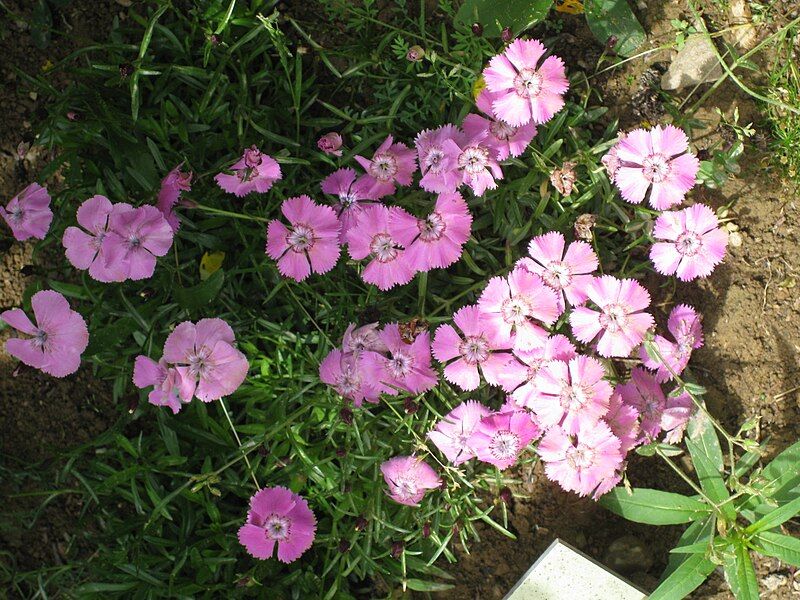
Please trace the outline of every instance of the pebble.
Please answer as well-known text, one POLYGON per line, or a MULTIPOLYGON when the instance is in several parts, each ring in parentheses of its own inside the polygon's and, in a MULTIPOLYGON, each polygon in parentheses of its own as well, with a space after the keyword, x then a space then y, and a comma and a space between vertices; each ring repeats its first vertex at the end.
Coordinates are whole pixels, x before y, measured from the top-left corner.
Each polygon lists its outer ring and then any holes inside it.
POLYGON ((631 535, 625 535, 613 541, 609 546, 604 557, 603 563, 612 570, 624 574, 628 574, 639 571, 646 571, 653 565, 653 558, 647 547, 642 541, 631 535))
POLYGON ((675 90, 717 80, 723 73, 710 40, 702 34, 688 36, 683 47, 673 59, 667 71, 661 79, 661 87, 665 90, 675 90))

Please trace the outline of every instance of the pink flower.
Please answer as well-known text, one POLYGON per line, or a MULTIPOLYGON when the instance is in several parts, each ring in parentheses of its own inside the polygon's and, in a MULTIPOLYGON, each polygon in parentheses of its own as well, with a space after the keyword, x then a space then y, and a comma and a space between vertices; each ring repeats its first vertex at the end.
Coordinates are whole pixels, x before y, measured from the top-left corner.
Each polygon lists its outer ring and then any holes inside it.
POLYGON ((536 124, 545 123, 564 106, 564 95, 569 87, 562 59, 554 56, 541 60, 547 49, 537 40, 525 40, 517 39, 508 45, 504 53, 491 59, 488 67, 482 72, 488 90, 497 94, 492 103, 494 115, 511 125, 522 126, 532 121, 536 124))
POLYGON ((379 390, 373 385, 361 366, 356 355, 344 353, 339 349, 333 349, 320 364, 319 373, 321 381, 330 386, 341 396, 352 401, 355 407, 360 407, 364 400, 371 403, 378 403, 380 395, 379 390))
POLYGON ((276 543, 278 548, 277 555, 278 560, 284 563, 290 563, 296 560, 311 547, 315 537, 316 519, 306 500, 283 486, 260 489, 250 500, 250 507, 245 524, 238 530, 238 539, 252 557, 262 560, 272 558, 276 543))
POLYGON ((573 434, 582 428, 588 428, 597 423, 607 412, 613 387, 605 380, 605 370, 599 361, 591 357, 579 355, 567 362, 551 361, 542 366, 538 372, 533 384, 539 393, 530 401, 530 406, 537 416, 542 427, 546 429, 558 425, 562 426, 566 432, 573 434))
POLYGON ((369 375, 369 379, 375 387, 379 387, 381 392, 396 395, 399 388, 413 394, 420 394, 431 389, 436 385, 438 378, 431 366, 431 355, 430 336, 428 332, 421 332, 410 345, 401 338, 397 322, 386 325, 378 335, 388 350, 388 357, 373 351, 365 351, 360 358, 363 371, 369 375))
POLYGON ((677 444, 681 441, 689 420, 694 412, 695 407, 690 395, 685 392, 675 396, 677 390, 674 390, 667 398, 667 405, 663 412, 661 419, 661 428, 665 433, 664 442, 671 444, 677 444))
POLYGON ((166 362, 176 365, 177 371, 186 383, 186 391, 181 396, 185 399, 195 396, 204 402, 210 402, 231 394, 244 382, 249 366, 246 357, 233 346, 235 339, 234 332, 226 322, 217 318, 206 318, 194 323, 187 321, 180 323, 168 337, 165 343, 163 357, 166 362))
POLYGON ((495 157, 495 153, 486 141, 486 134, 482 133, 465 143, 458 157, 457 161, 463 183, 469 186, 476 196, 482 196, 486 189, 497 189, 496 179, 503 179, 503 173, 495 157))
POLYGON ((616 182, 616 174, 620 164, 618 156, 617 157, 618 144, 625 136, 625 134, 620 134, 616 144, 610 148, 608 152, 601 158, 601 162, 605 168, 608 174, 609 180, 612 184, 616 182))
POLYGON ((566 336, 560 334, 549 337, 542 346, 533 348, 525 351, 515 350, 514 354, 526 367, 527 371, 518 371, 522 377, 510 383, 505 389, 512 389, 511 399, 517 407, 532 408, 532 401, 539 395, 535 383, 536 375, 543 366, 550 361, 554 360, 568 362, 578 355, 575 348, 566 336))
POLYGON ((4 345, 8 353, 24 363, 55 377, 64 377, 77 371, 81 360, 81 355, 88 345, 89 336, 86 324, 80 314, 70 308, 68 301, 61 294, 51 290, 44 290, 34 294, 31 299, 32 309, 37 322, 35 326, 21 309, 15 308, 0 313, 0 319, 29 338, 9 338, 4 345))
POLYGON ((700 166, 699 160, 688 151, 688 138, 683 131, 671 125, 662 127, 658 125, 648 131, 641 129, 633 130, 617 143, 616 150, 617 167, 614 173, 614 182, 624 199, 634 204, 641 204, 650 188, 649 204, 656 210, 664 210, 681 203, 687 192, 695 185, 695 178, 700 166))
POLYGON ((455 467, 475 457, 475 453, 470 444, 470 438, 481 419, 490 415, 490 410, 484 405, 474 400, 467 400, 456 407, 438 421, 434 428, 427 434, 430 439, 455 467))
POLYGON ((161 212, 156 207, 147 205, 128 210, 122 205, 119 210, 112 210, 108 216, 108 230, 102 238, 101 251, 104 258, 106 274, 113 274, 115 282, 127 279, 138 280, 147 279, 153 275, 158 257, 165 255, 172 246, 174 233, 161 212))
MULTIPOLYGON (((677 397, 665 397, 661 387, 653 375, 638 367, 631 370, 631 377, 628 383, 618 385, 616 390, 625 404, 632 406, 639 412, 641 433, 649 440, 655 440, 663 429, 670 431, 680 427, 681 422, 685 423, 691 413, 692 403, 691 398, 687 395, 677 397)), ((678 434, 678 440, 682 435, 682 428, 678 434)))
POLYGON ((650 253, 650 258, 658 272, 664 275, 676 274, 680 280, 685 281, 707 277, 722 260, 725 255, 728 238, 728 232, 719 226, 717 218, 712 209, 703 204, 696 204, 679 211, 664 212, 657 218, 653 231, 653 236, 660 241, 653 244, 650 253))
POLYGON ((556 294, 551 288, 547 287, 540 277, 519 266, 511 272, 507 278, 499 277, 492 278, 479 298, 478 306, 492 327, 504 336, 509 336, 514 333, 514 350, 529 350, 543 345, 548 337, 548 331, 536 324, 534 319, 551 326, 560 314, 556 294))
POLYGON ((391 233, 389 222, 392 214, 403 210, 397 207, 388 208, 383 205, 373 205, 365 208, 358 217, 356 225, 348 231, 346 237, 350 256, 355 260, 361 260, 370 256, 370 261, 362 272, 362 278, 365 282, 375 284, 380 290, 385 291, 397 285, 404 285, 413 279, 414 271, 408 263, 402 245, 391 233))
POLYGON ((615 390, 610 399, 609 404, 608 411, 603 417, 603 421, 608 425, 612 432, 620 441, 620 452, 624 456, 633 448, 641 443, 639 421, 639 412, 633 405, 623 402, 621 395, 615 390))
POLYGON ((423 497, 427 490, 436 489, 441 485, 441 481, 434 469, 421 459, 414 456, 398 456, 382 463, 381 468, 385 481, 389 489, 389 496, 398 503, 416 507, 423 497))
POLYGON ((357 354, 362 351, 372 351, 380 353, 388 353, 388 348, 381 338, 378 323, 374 323, 358 327, 351 323, 347 328, 343 336, 342 343, 342 352, 357 354))
POLYGON ((458 170, 458 158, 462 152, 459 143, 464 136, 454 125, 448 124, 434 130, 424 130, 417 135, 415 142, 422 177, 420 181, 420 187, 429 192, 442 193, 450 193, 455 192, 462 182, 462 177, 458 170))
POLYGON ((5 208, 0 205, 0 214, 9 226, 15 239, 22 241, 32 238, 43 240, 49 228, 53 218, 53 214, 50 205, 51 198, 46 189, 36 183, 32 183, 9 201, 5 208))
POLYGON ((83 202, 77 210, 77 221, 84 229, 72 226, 68 227, 65 231, 62 239, 62 244, 66 250, 65 254, 70 263, 76 268, 82 270, 88 269, 89 275, 95 280, 106 283, 124 281, 127 277, 128 268, 123 259, 107 267, 107 262, 103 249, 103 241, 108 233, 109 223, 109 218, 112 212, 119 214, 135 210, 129 204, 125 203, 112 204, 105 196, 97 195, 83 202))
POLYGON ((575 492, 582 496, 587 496, 610 479, 615 480, 617 471, 621 468, 623 459, 620 449, 620 442, 605 423, 600 422, 585 428, 581 428, 576 435, 570 435, 560 427, 552 427, 538 444, 538 451, 545 465, 545 473, 550 480, 558 482, 564 490, 575 492))
POLYGON ((656 377, 659 382, 663 383, 682 373, 688 364, 693 350, 699 348, 703 345, 703 337, 701 317, 692 307, 683 304, 674 307, 670 314, 668 321, 668 329, 673 336, 675 343, 670 341, 660 335, 654 336, 654 342, 661 359, 650 358, 644 346, 640 351, 640 358, 645 366, 649 369, 657 371, 656 377))
POLYGON ((497 330, 489 323, 476 305, 462 307, 454 314, 453 320, 463 334, 463 339, 451 325, 443 324, 437 328, 432 346, 433 355, 442 363, 450 362, 444 368, 444 378, 467 392, 477 388, 480 381, 479 368, 489 385, 501 385, 501 378, 505 371, 515 368, 520 370, 524 369, 507 350, 511 348, 512 342, 508 336, 497 330))
POLYGON ((395 184, 408 187, 412 182, 412 177, 417 168, 414 151, 401 143, 393 143, 393 136, 389 135, 377 150, 371 160, 358 155, 354 158, 368 173, 362 177, 369 185, 369 193, 371 198, 376 200, 395 192, 395 184))
POLYGON ((279 164, 270 156, 263 153, 254 145, 244 150, 241 159, 232 165, 229 169, 234 174, 219 173, 214 178, 220 188, 239 197, 243 197, 252 192, 265 193, 272 187, 274 183, 282 178, 282 174, 279 164))
POLYGON ((463 246, 470 237, 472 218, 466 203, 459 192, 439 194, 433 211, 425 219, 418 219, 404 211, 396 210, 389 213, 389 229, 393 238, 406 248, 405 254, 408 265, 416 271, 428 271, 434 268, 445 268, 456 262, 462 254, 463 246))
POLYGON ((158 406, 168 406, 175 415, 181 410, 183 401, 190 402, 195 385, 190 381, 184 380, 179 371, 175 368, 170 366, 163 360, 156 362, 145 356, 141 355, 136 357, 134 364, 133 382, 136 387, 142 389, 152 386, 155 388, 148 394, 148 401, 152 404, 158 406))
POLYGON ((495 151, 497 160, 502 161, 510 157, 516 157, 522 154, 535 136, 537 132, 535 124, 531 122, 520 126, 513 126, 502 120, 495 118, 492 103, 502 96, 483 89, 476 99, 477 106, 488 118, 472 113, 468 114, 465 118, 462 125, 464 132, 468 137, 473 138, 485 134, 485 143, 495 151))
POLYGON ((334 172, 323 180, 321 184, 322 191, 327 194, 338 196, 339 202, 334 208, 341 224, 340 240, 343 244, 346 238, 346 234, 355 224, 364 207, 372 203, 369 192, 370 184, 362 178, 356 179, 357 175, 355 170, 348 168, 343 168, 334 172))
POLYGON ((526 411, 517 411, 490 414, 480 420, 468 442, 474 450, 476 456, 479 460, 493 465, 502 470, 512 466, 529 443, 540 434, 540 427, 533 422, 526 411))
POLYGON ((581 342, 589 343, 599 335, 597 350, 600 355, 606 357, 624 357, 629 355, 632 349, 641 343, 647 330, 655 324, 652 315, 642 311, 650 305, 650 294, 637 281, 630 279, 619 280, 611 275, 594 278, 587 288, 588 297, 598 306, 599 310, 594 310, 584 306, 575 308, 570 315, 570 323, 575 337, 581 342))
POLYGON ((277 261, 279 272, 284 276, 302 282, 312 271, 319 274, 328 273, 336 264, 340 256, 339 236, 341 226, 332 207, 317 204, 307 195, 286 199, 281 206, 281 211, 292 227, 288 228, 278 220, 271 220, 268 225, 266 251, 268 256, 277 261))
POLYGON ((586 288, 593 278, 590 274, 598 268, 598 259, 588 242, 573 241, 564 254, 565 238, 561 233, 553 231, 533 238, 529 244, 528 250, 530 257, 522 258, 517 264, 542 277, 545 283, 557 292, 560 311, 565 309, 565 300, 574 307, 586 302, 586 288))
POLYGON ((342 151, 341 149, 343 141, 341 135, 335 132, 329 132, 318 139, 317 144, 318 148, 324 153, 340 157, 342 156, 342 151))
POLYGON ((180 226, 180 222, 178 217, 173 210, 179 199, 182 191, 191 191, 192 171, 184 172, 180 170, 182 163, 168 173, 162 181, 157 200, 156 206, 162 213, 174 232, 177 232, 180 226))

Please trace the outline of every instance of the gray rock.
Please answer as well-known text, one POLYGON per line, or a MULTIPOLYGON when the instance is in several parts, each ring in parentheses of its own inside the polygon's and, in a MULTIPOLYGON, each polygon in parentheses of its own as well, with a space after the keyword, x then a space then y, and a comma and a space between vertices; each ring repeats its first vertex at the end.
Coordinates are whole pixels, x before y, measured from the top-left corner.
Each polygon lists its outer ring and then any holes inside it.
POLYGON ((608 547, 603 562, 612 570, 625 575, 639 571, 646 571, 653 565, 653 558, 651 553, 643 542, 633 536, 627 535, 614 540, 608 547))
POLYGON ((722 76, 723 72, 710 41, 704 34, 688 36, 683 47, 673 59, 667 71, 661 79, 661 87, 665 90, 675 90, 703 83, 715 81, 722 76))

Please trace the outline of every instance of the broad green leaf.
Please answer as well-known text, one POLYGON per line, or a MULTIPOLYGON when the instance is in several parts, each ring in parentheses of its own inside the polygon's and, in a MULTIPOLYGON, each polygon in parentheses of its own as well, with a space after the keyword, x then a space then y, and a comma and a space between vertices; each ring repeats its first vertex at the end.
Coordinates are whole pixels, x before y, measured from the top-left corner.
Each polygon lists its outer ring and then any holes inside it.
POLYGON ((709 458, 711 463, 715 466, 717 471, 722 471, 724 466, 723 456, 718 437, 713 425, 707 415, 703 411, 698 411, 690 420, 687 426, 687 439, 693 441, 700 450, 709 458))
POLYGON ((701 554, 692 554, 672 573, 663 581, 649 597, 649 600, 681 600, 700 585, 714 569, 716 565, 701 554))
POLYGON ((754 567, 747 548, 743 542, 739 541, 734 547, 734 551, 732 555, 726 558, 724 566, 725 576, 737 600, 757 600, 759 597, 758 584, 755 573, 754 567))
POLYGON ((138 327, 137 321, 133 317, 125 316, 114 321, 110 324, 95 331, 91 332, 88 346, 85 352, 89 356, 105 352, 117 352, 130 336, 138 327))
POLYGON ((776 558, 789 565, 800 567, 800 538, 793 537, 773 532, 765 531, 755 536, 752 541, 757 544, 757 550, 762 554, 776 558))
MULTIPOLYGON (((713 535, 715 526, 715 519, 712 514, 704 519, 696 521, 689 526, 684 532, 678 542, 678 547, 691 545, 697 543, 705 543, 707 546, 709 538, 713 535)), ((675 554, 671 554, 668 561, 668 564, 661 578, 662 581, 677 569, 687 558, 685 555, 675 554)))
POLYGON ((584 5, 586 18, 589 28, 601 44, 606 44, 613 35, 618 40, 613 48, 616 53, 623 56, 630 56, 645 41, 646 35, 643 29, 626 0, 587 0, 584 5))
POLYGON ((790 492, 800 484, 800 471, 797 467, 800 462, 800 440, 783 451, 770 462, 763 470, 758 478, 753 481, 753 487, 762 491, 764 496, 773 498, 779 502, 786 502, 792 499, 790 492))
POLYGON ((746 528, 746 533, 755 533, 772 529, 792 518, 800 512, 800 497, 779 507, 768 513, 763 517, 746 528))
POLYGON ((477 22, 484 26, 484 35, 493 36, 499 36, 504 27, 509 27, 515 36, 544 19, 552 6, 554 0, 466 0, 456 14, 455 22, 468 28, 477 22))
POLYGON ((191 310, 199 308, 207 304, 216 297, 222 288, 224 281, 224 270, 220 269, 215 272, 206 280, 194 286, 187 288, 176 286, 173 290, 173 294, 175 301, 183 307, 191 310))
POLYGON ((656 525, 661 525, 685 523, 701 518, 709 513, 711 509, 707 504, 679 494, 644 488, 635 488, 630 494, 623 488, 615 488, 601 498, 599 502, 606 508, 619 515, 629 520, 641 523, 656 525))
POLYGON ((688 435, 685 442, 690 454, 702 489, 711 501, 721 506, 722 514, 727 522, 734 522, 736 518, 736 510, 730 501, 730 496, 724 481, 722 475, 714 463, 712 458, 708 453, 713 453, 715 448, 720 449, 713 429, 707 429, 703 434, 693 439, 688 435))

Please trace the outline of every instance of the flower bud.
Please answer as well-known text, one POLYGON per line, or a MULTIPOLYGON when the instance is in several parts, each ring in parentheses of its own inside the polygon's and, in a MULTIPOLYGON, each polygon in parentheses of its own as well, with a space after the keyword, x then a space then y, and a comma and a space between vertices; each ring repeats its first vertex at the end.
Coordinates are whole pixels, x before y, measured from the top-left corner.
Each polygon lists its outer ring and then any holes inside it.
POLYGON ((366 518, 360 515, 361 516, 358 516, 355 522, 354 528, 356 531, 360 531, 364 530, 367 526, 368 522, 366 518))
POLYGON ((349 541, 343 539, 339 541, 338 547, 338 551, 343 554, 348 552, 350 549, 350 545, 349 541))
POLYGON ((429 521, 425 522, 422 528, 422 537, 427 539, 430 536, 431 532, 431 524, 429 521))
POLYGON ((425 55, 425 50, 421 47, 417 45, 411 47, 408 51, 406 55, 407 60, 411 62, 418 62, 422 60, 425 55))
POLYGON ((245 150, 244 155, 244 161, 247 168, 252 168, 256 167, 260 165, 262 161, 262 154, 260 150, 254 145, 250 148, 245 150))
POLYGON ((473 34, 477 37, 481 37, 483 33, 483 26, 480 22, 476 22, 472 24, 471 29, 473 34))
POLYGON ((327 154, 334 155, 338 157, 342 156, 342 152, 341 149, 343 141, 341 135, 336 132, 330 132, 318 138, 317 145, 320 150, 327 154))
POLYGON ((513 35, 511 29, 508 27, 504 27, 502 30, 501 34, 501 38, 503 42, 508 43, 513 40, 513 35))
POLYGON ((342 408, 340 411, 340 417, 343 422, 348 425, 351 425, 353 421, 353 414, 351 410, 347 408, 342 408))
POLYGON ((417 402, 410 398, 406 398, 404 401, 404 407, 406 414, 410 415, 414 414, 419 410, 419 406, 417 402))
POLYGON ((391 550, 391 556, 396 559, 400 557, 404 550, 404 542, 400 541, 396 541, 392 543, 391 550))
POLYGON ((505 504, 510 505, 513 499, 513 495, 511 491, 508 487, 503 487, 499 492, 499 497, 505 504))

